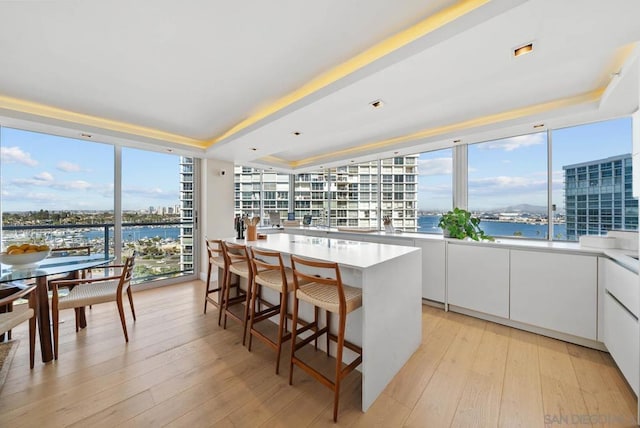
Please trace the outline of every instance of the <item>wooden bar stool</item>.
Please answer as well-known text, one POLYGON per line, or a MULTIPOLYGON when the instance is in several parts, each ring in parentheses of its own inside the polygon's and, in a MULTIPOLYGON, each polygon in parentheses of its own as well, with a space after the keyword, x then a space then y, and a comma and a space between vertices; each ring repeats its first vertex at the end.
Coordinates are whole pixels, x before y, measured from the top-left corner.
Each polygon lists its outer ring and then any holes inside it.
POLYGON ((223 328, 226 329, 227 319, 229 317, 239 322, 243 325, 243 333, 242 344, 245 345, 249 311, 249 307, 251 299, 252 275, 251 265, 246 245, 232 243, 223 241, 222 246, 226 269, 225 271, 223 308, 224 316, 223 328), (238 275, 238 283, 235 285, 237 291, 237 295, 231 299, 230 294, 230 289, 235 286, 230 282, 232 274, 238 275), (238 315, 229 309, 244 302, 243 315, 238 315), (245 278, 247 281, 247 290, 242 290, 240 286, 240 278, 245 278))
POLYGON ((294 285, 294 298, 292 340, 289 381, 290 386, 293 379, 293 366, 296 365, 334 392, 333 420, 337 422, 340 387, 342 379, 362 363, 362 348, 345 340, 346 315, 362 306, 362 289, 344 285, 342 281, 339 267, 337 263, 313 261, 291 255, 294 285), (296 357, 296 351, 325 333, 327 334, 327 355, 329 355, 329 345, 331 339, 337 343, 336 352, 336 367, 334 381, 328 378, 312 367, 296 357), (316 321, 300 329, 296 328, 298 320, 299 299, 325 311, 326 317, 326 326, 320 329, 316 321), (344 346, 358 354, 357 358, 342 369, 342 359, 344 346), (296 336, 302 332, 309 329, 315 322, 317 328, 314 333, 300 342, 296 342, 296 336), (338 322, 337 335, 331 334, 331 313, 338 315, 338 322))
POLYGON ((218 287, 212 290, 210 289, 211 275, 214 266, 223 270, 222 278, 224 279, 226 274, 226 265, 222 247, 222 240, 208 240, 207 238, 206 243, 209 260, 205 293, 204 310, 204 314, 206 314, 207 308, 207 304, 210 303, 219 308, 218 325, 221 325, 221 320, 224 298, 224 280, 218 284, 218 287), (218 297, 217 301, 213 296, 209 295, 214 293, 218 293, 218 297))
POLYGON ((250 309, 249 336, 248 350, 251 351, 253 335, 261 340, 276 351, 276 374, 279 374, 279 366, 282 344, 291 338, 291 334, 287 329, 287 311, 288 295, 293 289, 293 271, 289 268, 285 267, 280 253, 252 248, 251 253, 251 258, 253 277, 252 299, 250 309), (267 287, 279 293, 280 303, 276 305, 270 305, 266 309, 256 312, 256 297, 261 295, 260 287, 267 287), (270 338, 255 328, 256 324, 279 314, 279 319, 277 336, 275 342, 270 338))

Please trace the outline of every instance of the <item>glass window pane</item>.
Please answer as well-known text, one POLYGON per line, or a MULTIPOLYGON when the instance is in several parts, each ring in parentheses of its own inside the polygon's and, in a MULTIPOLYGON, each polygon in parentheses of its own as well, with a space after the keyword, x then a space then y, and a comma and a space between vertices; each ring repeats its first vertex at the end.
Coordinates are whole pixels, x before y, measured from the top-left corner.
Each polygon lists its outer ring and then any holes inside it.
MULTIPOLYGON (((417 219, 418 231, 425 233, 441 233, 441 229, 437 225, 441 214, 452 209, 453 203, 453 194, 452 183, 453 177, 452 148, 434 151, 421 153, 418 158, 419 175, 418 178, 418 187, 417 206, 419 210, 417 219)), ((407 191, 414 191, 414 188, 407 188, 407 191)))
POLYGON ((194 191, 193 158, 128 148, 122 148, 122 239, 125 249, 136 250, 138 256, 136 260, 136 279, 146 280, 178 276, 193 273, 194 191), (153 168, 145 168, 144 165, 153 165, 153 168))
POLYGON ((554 130, 552 135, 553 157, 553 202, 557 208, 554 219, 554 239, 577 241, 580 235, 589 234, 601 235, 612 229, 637 229, 638 217, 638 202, 631 195, 631 158, 632 142, 630 117, 554 130), (588 210, 584 201, 588 199, 588 210))
POLYGON ((481 227, 489 236, 519 236, 536 239, 546 239, 548 235, 547 208, 547 142, 546 131, 470 145, 468 149, 468 206, 470 211, 481 218, 481 227))
POLYGON ((53 248, 81 246, 89 245, 94 253, 104 253, 106 248, 113 255, 114 157, 114 148, 110 145, 3 127, 0 130, 1 169, 2 221, 2 246, 5 247, 13 243, 45 243, 53 248))

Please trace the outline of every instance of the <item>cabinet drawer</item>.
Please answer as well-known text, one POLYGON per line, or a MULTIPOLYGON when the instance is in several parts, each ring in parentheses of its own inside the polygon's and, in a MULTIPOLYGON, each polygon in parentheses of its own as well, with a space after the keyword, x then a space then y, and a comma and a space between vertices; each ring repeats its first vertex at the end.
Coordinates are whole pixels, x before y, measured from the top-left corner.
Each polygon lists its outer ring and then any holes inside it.
POLYGON ((619 265, 613 261, 609 260, 604 264, 605 272, 605 289, 629 310, 637 318, 639 317, 640 295, 640 291, 638 275, 619 265))
POLYGON ((604 342, 610 353, 629 384, 635 393, 638 394, 640 377, 640 368, 638 363, 640 356, 640 340, 638 320, 608 293, 605 293, 604 322, 605 337, 604 342))

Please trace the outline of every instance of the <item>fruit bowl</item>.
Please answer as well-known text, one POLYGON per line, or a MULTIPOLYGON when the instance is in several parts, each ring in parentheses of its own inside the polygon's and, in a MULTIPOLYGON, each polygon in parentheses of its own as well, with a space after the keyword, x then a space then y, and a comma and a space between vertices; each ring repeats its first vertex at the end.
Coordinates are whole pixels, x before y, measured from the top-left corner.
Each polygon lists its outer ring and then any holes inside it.
POLYGON ((46 249, 48 250, 32 252, 20 254, 9 254, 4 252, 0 254, 0 263, 11 266, 15 269, 21 269, 28 268, 37 267, 39 263, 43 260, 50 254, 50 250, 46 249))

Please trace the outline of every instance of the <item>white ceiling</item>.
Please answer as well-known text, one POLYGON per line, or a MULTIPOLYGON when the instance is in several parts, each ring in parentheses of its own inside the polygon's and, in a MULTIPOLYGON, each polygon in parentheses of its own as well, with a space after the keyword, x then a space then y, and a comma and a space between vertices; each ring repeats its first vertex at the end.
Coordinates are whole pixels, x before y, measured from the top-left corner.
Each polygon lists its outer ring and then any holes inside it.
POLYGON ((0 124, 78 136, 80 132, 91 132, 99 140, 175 148, 186 153, 287 170, 304 169, 451 145, 454 138, 469 142, 512 132, 530 132, 533 123, 559 126, 631 113, 638 105, 637 48, 631 49, 640 38, 640 0, 505 0, 458 2, 450 0, 378 0, 305 2, 297 0, 245 1, 117 1, 103 2, 73 1, 0 1, 0 124), (261 110, 399 32, 466 6, 472 10, 400 43, 379 58, 367 57, 361 67, 351 69, 259 118, 254 117, 261 110), (513 59, 512 48, 533 41, 535 49, 531 54, 513 59), (382 98, 385 107, 373 110, 369 102, 382 98), (228 132, 247 118, 248 125, 228 132))

